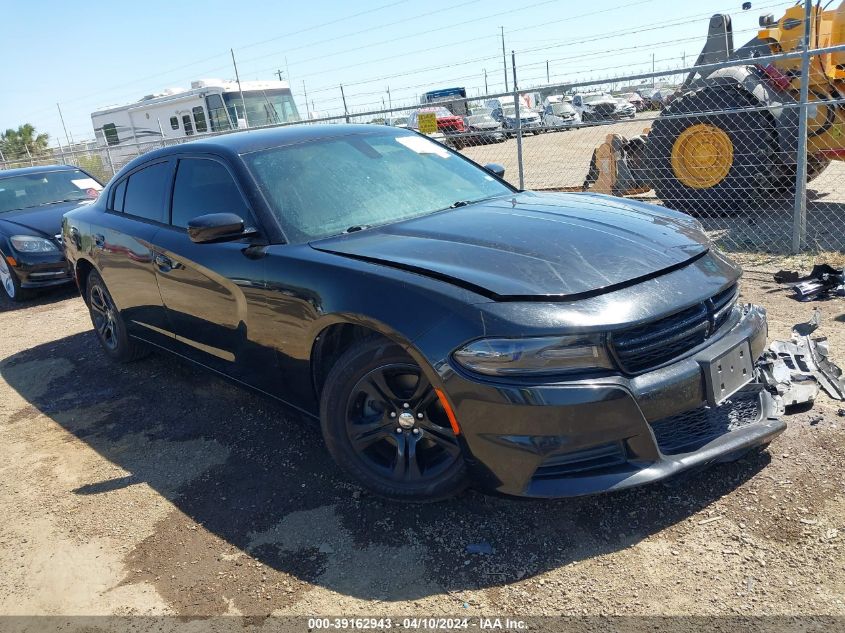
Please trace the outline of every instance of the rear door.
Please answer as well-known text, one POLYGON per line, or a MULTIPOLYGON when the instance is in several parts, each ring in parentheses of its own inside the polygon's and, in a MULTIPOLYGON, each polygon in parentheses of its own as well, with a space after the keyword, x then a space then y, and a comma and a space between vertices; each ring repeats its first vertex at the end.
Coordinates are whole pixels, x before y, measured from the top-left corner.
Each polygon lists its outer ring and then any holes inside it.
POLYGON ((260 370, 260 358, 264 352, 251 335, 256 312, 264 308, 264 265, 263 248, 245 239, 231 242, 196 244, 187 235, 188 222, 197 216, 222 212, 234 213, 243 218, 247 226, 256 226, 254 215, 225 160, 211 155, 182 155, 177 162, 169 222, 155 237, 154 267, 166 311, 180 352, 197 361, 252 384, 257 383, 248 375, 254 370, 260 370))
POLYGON ((110 191, 107 207, 99 226, 92 227, 92 255, 116 305, 121 311, 130 334, 164 345, 168 343, 166 314, 158 286, 153 261, 152 241, 167 218, 168 194, 172 180, 174 161, 167 158, 146 163, 121 178, 110 191))

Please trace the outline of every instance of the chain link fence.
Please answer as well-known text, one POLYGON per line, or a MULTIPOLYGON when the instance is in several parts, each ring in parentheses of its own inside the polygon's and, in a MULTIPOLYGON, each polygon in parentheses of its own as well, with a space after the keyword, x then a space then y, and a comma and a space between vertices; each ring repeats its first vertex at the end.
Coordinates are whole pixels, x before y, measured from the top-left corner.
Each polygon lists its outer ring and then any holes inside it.
MULTIPOLYGON (((845 85, 845 45, 779 55, 765 54, 746 60, 699 64, 691 68, 572 84, 548 85, 474 97, 451 96, 430 104, 338 115, 295 124, 372 123, 421 129, 481 165, 495 163, 505 168, 505 179, 520 188, 542 191, 596 191, 661 205, 696 216, 721 249, 736 251, 783 252, 845 250, 845 85)), ((122 143, 118 146, 86 146, 54 150, 50 155, 1 164, 5 168, 54 163, 75 164, 105 181, 133 158, 153 149, 213 135, 197 134, 190 138, 122 143)), ((518 80, 514 58, 514 84, 518 80)))

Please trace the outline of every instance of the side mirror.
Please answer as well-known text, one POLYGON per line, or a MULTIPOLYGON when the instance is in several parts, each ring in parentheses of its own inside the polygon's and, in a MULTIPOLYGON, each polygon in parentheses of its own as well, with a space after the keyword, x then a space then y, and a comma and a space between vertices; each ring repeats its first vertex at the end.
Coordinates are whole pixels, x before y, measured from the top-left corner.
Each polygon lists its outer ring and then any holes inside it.
POLYGON ((504 166, 494 163, 488 163, 483 168, 493 174, 499 178, 504 178, 505 170, 504 166))
POLYGON ((189 220, 187 229, 189 237, 194 243, 206 243, 228 241, 232 241, 253 235, 257 232, 253 229, 245 229, 243 218, 233 213, 213 213, 199 216, 189 220))

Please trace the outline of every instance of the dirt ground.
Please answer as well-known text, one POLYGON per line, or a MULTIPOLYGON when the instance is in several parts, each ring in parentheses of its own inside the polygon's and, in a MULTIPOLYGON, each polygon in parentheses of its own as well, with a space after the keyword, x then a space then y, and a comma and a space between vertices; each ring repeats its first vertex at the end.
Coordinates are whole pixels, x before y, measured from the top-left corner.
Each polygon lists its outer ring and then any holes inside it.
MULTIPOLYGON (((316 425, 276 403, 160 354, 122 367, 108 362, 100 352, 81 300, 69 288, 20 306, 0 305, 0 529, 0 615, 168 614, 181 616, 244 615, 541 615, 845 615, 845 421, 842 406, 824 396, 809 410, 787 414, 788 428, 765 453, 636 490, 574 500, 530 501, 497 497, 472 490, 453 501, 427 506, 392 505, 372 497, 340 474, 326 454, 316 425), (470 544, 490 544, 492 554, 467 554, 470 544)), ((799 304, 770 279, 772 270, 813 262, 744 256, 743 299, 768 307, 771 337, 788 337, 792 324, 807 320, 815 306, 823 310, 824 322, 817 334, 829 337, 833 360, 845 366, 845 299, 799 304)))

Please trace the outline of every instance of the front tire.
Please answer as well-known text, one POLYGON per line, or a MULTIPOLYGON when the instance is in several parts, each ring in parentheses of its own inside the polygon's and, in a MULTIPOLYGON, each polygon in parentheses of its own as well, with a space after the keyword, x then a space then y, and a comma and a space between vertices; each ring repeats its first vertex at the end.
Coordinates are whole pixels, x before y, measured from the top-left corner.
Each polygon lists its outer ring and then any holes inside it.
POLYGON ((96 335, 105 353, 112 359, 118 362, 130 362, 138 359, 148 354, 149 350, 139 342, 128 336, 122 315, 115 305, 107 288, 101 276, 95 271, 91 271, 88 276, 86 286, 86 300, 96 335))
POLYGON ((451 497, 466 488, 468 480, 461 447, 434 389, 419 366, 396 344, 381 338, 367 338, 353 345, 337 361, 327 377, 321 398, 321 430, 330 454, 345 472, 375 494, 392 500, 410 502, 429 502, 451 497))
POLYGON ((10 300, 14 302, 20 302, 26 299, 28 294, 21 286, 20 282, 15 272, 8 264, 2 252, 0 252, 0 285, 5 296, 10 300))

